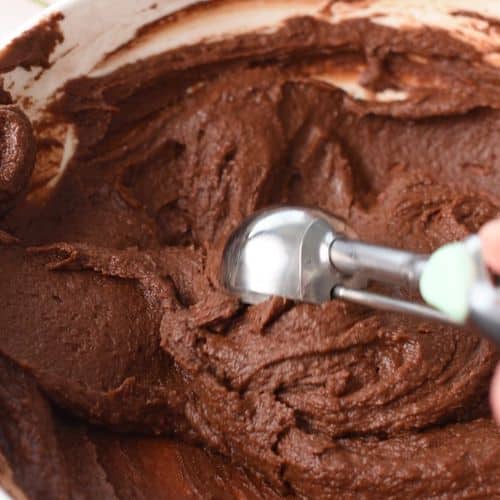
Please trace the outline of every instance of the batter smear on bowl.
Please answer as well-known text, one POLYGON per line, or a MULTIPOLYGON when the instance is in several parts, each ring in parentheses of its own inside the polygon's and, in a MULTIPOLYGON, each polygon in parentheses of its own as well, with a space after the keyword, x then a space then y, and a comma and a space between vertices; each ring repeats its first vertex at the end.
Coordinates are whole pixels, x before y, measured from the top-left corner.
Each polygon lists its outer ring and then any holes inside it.
MULTIPOLYGON (((141 30, 133 42, 113 53, 91 75, 71 80, 50 104, 51 125, 72 123, 78 145, 63 174, 55 181, 47 162, 57 141, 47 139, 47 123, 33 122, 36 140, 15 101, 0 106, 0 419, 0 482, 15 496, 59 498, 272 498, 284 495, 309 498, 494 498, 500 495, 500 433, 490 417, 487 400, 489 380, 498 358, 493 347, 473 333, 417 319, 365 309, 335 301, 319 307, 277 299, 250 308, 223 293, 217 280, 221 251, 232 230, 252 212, 277 203, 313 206, 345 218, 362 240, 427 253, 449 241, 463 238, 500 213, 500 70, 487 60, 479 43, 471 44, 441 27, 397 27, 356 15, 332 21, 337 2, 316 16, 295 16, 273 30, 246 33, 173 49, 128 65, 115 65, 122 52, 134 50, 158 32, 199 13, 195 8, 141 30), (31 175, 35 139, 39 158, 31 175), (9 189, 8 171, 18 187, 9 189)), ((496 22, 482 19, 494 31, 496 22)))

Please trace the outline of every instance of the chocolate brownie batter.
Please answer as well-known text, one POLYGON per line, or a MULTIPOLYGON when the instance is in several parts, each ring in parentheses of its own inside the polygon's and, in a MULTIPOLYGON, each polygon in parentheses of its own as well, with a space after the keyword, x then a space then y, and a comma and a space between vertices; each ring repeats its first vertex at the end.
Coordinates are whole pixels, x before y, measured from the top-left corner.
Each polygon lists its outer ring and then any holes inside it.
POLYGON ((20 197, 29 176, 33 144, 20 112, 11 106, 0 108, 1 129, 0 192, 6 211, 0 222, 0 353, 0 376, 11 389, 0 393, 0 445, 7 477, 28 497, 141 498, 271 498, 276 495, 307 498, 500 498, 500 433, 488 414, 488 383, 498 357, 492 346, 471 332, 418 319, 370 310, 335 301, 318 307, 276 299, 251 308, 224 294, 217 280, 221 251, 231 231, 253 211, 277 203, 308 205, 342 216, 365 241, 425 252, 469 234, 500 213, 500 70, 487 64, 476 49, 438 29, 398 30, 361 19, 334 24, 297 17, 274 33, 257 34, 181 48, 120 69, 108 75, 70 81, 51 110, 57 118, 76 125, 79 147, 62 178, 45 201, 20 197), (157 437, 126 437, 116 432, 162 435, 216 452, 250 472, 244 473, 203 451, 157 437), (334 83, 342 75, 353 75, 371 98, 356 100, 334 83), (167 473, 180 455, 192 465, 180 480, 167 473), (213 470, 220 482, 199 474, 213 470), (8 133, 18 123, 23 134, 8 133), (375 98, 403 94, 401 99, 375 98))
POLYGON ((46 68, 50 67, 49 58, 58 43, 63 42, 63 36, 59 28, 59 23, 63 18, 62 14, 55 14, 45 21, 39 24, 34 28, 27 31, 4 49, 0 63, 0 72, 6 72, 18 67, 29 69, 32 67, 46 68))

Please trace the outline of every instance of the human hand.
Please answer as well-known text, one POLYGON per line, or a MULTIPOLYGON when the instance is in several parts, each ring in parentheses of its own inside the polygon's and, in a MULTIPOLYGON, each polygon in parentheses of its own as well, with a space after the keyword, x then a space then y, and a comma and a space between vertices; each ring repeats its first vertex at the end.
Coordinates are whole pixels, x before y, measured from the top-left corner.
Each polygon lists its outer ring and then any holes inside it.
MULTIPOLYGON (((494 272, 500 275, 500 219, 497 219, 488 223, 480 230, 479 234, 481 241, 484 259, 489 268, 494 272)), ((500 425, 500 365, 498 365, 493 378, 490 394, 490 401, 494 417, 500 425)))

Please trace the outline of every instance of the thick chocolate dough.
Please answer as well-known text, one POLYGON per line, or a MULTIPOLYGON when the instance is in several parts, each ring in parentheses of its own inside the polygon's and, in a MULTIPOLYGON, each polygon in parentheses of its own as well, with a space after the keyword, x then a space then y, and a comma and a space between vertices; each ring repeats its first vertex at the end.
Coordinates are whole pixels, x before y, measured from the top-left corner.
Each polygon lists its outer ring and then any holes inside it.
POLYGON ((0 483, 13 498, 63 499, 74 498, 89 500, 102 499, 136 499, 203 498, 206 488, 218 499, 246 498, 256 500, 263 494, 271 499, 278 498, 262 481, 232 467, 219 457, 188 445, 173 443, 164 438, 113 435, 74 421, 54 411, 41 393, 34 379, 8 359, 0 357, 0 414, 2 425, 0 429, 0 483))
POLYGON ((0 54, 0 72, 5 72, 20 67, 27 69, 34 67, 47 68, 50 66, 49 59, 58 43, 63 40, 63 36, 59 28, 59 23, 64 17, 60 14, 55 14, 50 17, 33 28, 27 31, 4 48, 0 54))
MULTIPOLYGON (((297 18, 275 33, 181 49, 129 66, 98 79, 83 78, 69 83, 52 112, 75 123, 80 141, 78 152, 47 202, 21 201, 1 220, 0 229, 11 235, 0 248, 0 351, 25 369, 16 373, 6 365, 14 384, 37 385, 55 405, 67 413, 113 430, 175 435, 176 439, 200 444, 263 476, 276 493, 307 498, 492 498, 500 496, 500 433, 489 416, 487 397, 489 378, 498 358, 492 346, 469 331, 335 302, 314 306, 275 299, 259 306, 245 307, 219 289, 217 277, 221 249, 232 229, 253 211, 275 203, 312 205, 344 217, 364 240, 425 252, 451 240, 463 238, 500 213, 500 97, 497 71, 487 66, 474 50, 438 30, 399 31, 360 20, 334 26, 297 18), (318 81, 313 75, 360 66, 368 65, 361 81, 371 89, 400 88, 409 92, 404 102, 356 101, 336 87, 318 81)), ((130 488, 127 460, 137 461, 138 471, 162 470, 164 440, 157 438, 146 445, 131 444, 126 462, 103 444, 96 483, 104 472, 114 489, 99 497, 143 498, 168 490, 177 498, 191 498, 172 477, 156 488, 138 478, 130 488)), ((70 496, 75 473, 57 466, 77 441, 69 435, 37 448, 48 464, 27 478, 26 450, 0 444, 20 488, 33 499, 42 488, 70 496), (61 477, 49 473, 51 466, 63 470, 61 477)), ((31 431, 30 439, 47 440, 66 425, 49 419, 43 402, 35 398, 31 404, 41 408, 41 418, 8 417, 31 431)), ((240 489, 227 488, 228 497, 250 497, 257 487, 242 476, 235 476, 240 489)), ((221 484, 209 483, 198 495, 204 498, 221 498, 221 484)), ((121 439, 103 431, 97 441, 121 439)), ((201 472, 210 459, 197 454, 201 472)), ((261 497, 275 495, 260 485, 261 497)), ((88 488, 107 488, 90 481, 88 488)))

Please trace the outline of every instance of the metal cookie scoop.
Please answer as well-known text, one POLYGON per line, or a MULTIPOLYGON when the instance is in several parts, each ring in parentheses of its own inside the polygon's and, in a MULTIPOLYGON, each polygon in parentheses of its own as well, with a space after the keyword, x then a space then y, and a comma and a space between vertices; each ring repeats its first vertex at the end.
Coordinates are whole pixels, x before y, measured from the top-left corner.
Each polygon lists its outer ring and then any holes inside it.
POLYGON ((243 302, 253 304, 261 302, 272 296, 280 296, 299 301, 319 304, 336 298, 383 310, 411 314, 436 320, 455 323, 450 317, 433 308, 365 291, 370 280, 396 285, 418 288, 420 277, 427 260, 427 256, 367 244, 356 240, 355 235, 343 221, 316 210, 293 207, 282 207, 262 211, 249 218, 234 232, 224 251, 221 273, 222 284, 230 292, 240 297, 243 302))
POLYGON ((336 298, 382 310, 409 314, 458 325, 472 324, 500 347, 500 291, 484 263, 480 239, 476 234, 463 241, 443 246, 430 256, 418 254, 367 244, 356 240, 356 236, 343 221, 317 210, 294 207, 283 207, 262 211, 247 219, 233 234, 224 251, 221 273, 222 284, 229 292, 238 296, 245 303, 256 304, 276 295, 298 301, 319 304, 336 298), (375 281, 419 290, 424 300, 436 308, 370 292, 366 289, 370 281, 375 281))

